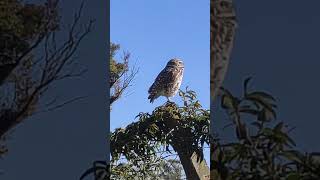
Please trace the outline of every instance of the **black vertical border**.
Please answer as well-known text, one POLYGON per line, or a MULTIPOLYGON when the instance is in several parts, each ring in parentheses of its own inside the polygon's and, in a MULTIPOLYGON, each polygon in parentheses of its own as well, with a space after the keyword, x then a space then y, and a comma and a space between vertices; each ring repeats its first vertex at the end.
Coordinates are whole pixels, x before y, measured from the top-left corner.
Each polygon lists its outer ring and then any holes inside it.
POLYGON ((109 60, 110 54, 110 0, 107 0, 105 4, 106 10, 106 28, 107 50, 106 56, 107 62, 106 80, 107 84, 106 88, 107 90, 106 94, 107 100, 106 107, 107 113, 106 120, 106 124, 107 132, 106 130, 107 136, 106 140, 107 144, 106 159, 108 165, 110 162, 110 87, 109 81, 110 77, 109 75, 110 65, 110 58, 109 60))

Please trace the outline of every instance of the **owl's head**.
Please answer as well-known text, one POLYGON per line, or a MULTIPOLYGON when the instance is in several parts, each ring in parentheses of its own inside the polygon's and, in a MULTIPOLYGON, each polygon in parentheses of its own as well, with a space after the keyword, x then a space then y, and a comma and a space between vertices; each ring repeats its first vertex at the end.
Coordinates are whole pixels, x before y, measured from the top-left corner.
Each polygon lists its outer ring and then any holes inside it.
POLYGON ((175 67, 184 68, 184 64, 182 60, 178 58, 174 58, 172 59, 167 63, 167 67, 175 67))

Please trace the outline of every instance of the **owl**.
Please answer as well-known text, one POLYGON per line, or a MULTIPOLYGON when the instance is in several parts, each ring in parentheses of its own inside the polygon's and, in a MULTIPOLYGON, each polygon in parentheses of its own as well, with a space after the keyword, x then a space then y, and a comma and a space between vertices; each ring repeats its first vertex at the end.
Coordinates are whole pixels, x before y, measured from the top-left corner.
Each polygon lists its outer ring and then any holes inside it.
POLYGON ((150 99, 150 103, 153 103, 154 100, 161 96, 165 96, 170 103, 170 97, 171 97, 175 96, 179 89, 182 81, 184 69, 184 66, 183 61, 177 58, 174 58, 169 61, 166 66, 159 74, 156 78, 154 82, 151 86, 148 91, 149 95, 148 99, 150 99))
POLYGON ((222 85, 224 79, 228 68, 230 56, 235 36, 235 31, 237 26, 235 10, 233 3, 233 0, 211 0, 210 16, 210 30, 211 36, 210 34, 211 58, 211 79, 210 85, 211 97, 214 99, 219 93, 219 89, 222 85))

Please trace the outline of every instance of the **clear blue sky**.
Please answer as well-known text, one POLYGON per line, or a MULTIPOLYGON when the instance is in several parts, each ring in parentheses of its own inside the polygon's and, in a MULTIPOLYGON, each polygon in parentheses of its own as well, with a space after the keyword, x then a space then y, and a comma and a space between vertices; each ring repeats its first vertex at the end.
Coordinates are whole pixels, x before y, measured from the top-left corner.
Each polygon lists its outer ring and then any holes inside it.
MULTIPOLYGON (((165 103, 166 99, 162 96, 152 104, 148 102, 148 89, 151 85, 158 74, 165 66, 168 60, 173 57, 179 57, 184 61, 185 67, 184 77, 181 87, 184 90, 186 86, 197 92, 199 100, 205 108, 209 108, 210 80, 210 66, 210 25, 209 19, 210 17, 209 0, 196 2, 189 0, 178 0, 174 1, 170 0, 155 1, 145 0, 123 0, 123 1, 111 0, 111 41, 120 44, 123 50, 131 52, 131 60, 133 64, 136 63, 140 70, 134 81, 133 85, 120 100, 114 103, 111 113, 111 130, 120 127, 124 127, 134 121, 134 117, 140 112, 150 112, 156 107, 165 103)), ((173 100, 179 103, 180 99, 177 95, 173 100)))

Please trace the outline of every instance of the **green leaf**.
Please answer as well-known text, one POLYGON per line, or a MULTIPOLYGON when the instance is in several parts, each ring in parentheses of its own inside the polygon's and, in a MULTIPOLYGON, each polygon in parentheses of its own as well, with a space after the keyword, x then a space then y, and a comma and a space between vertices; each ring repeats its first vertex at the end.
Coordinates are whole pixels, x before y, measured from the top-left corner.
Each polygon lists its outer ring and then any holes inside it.
POLYGON ((239 140, 248 138, 247 134, 248 136, 248 133, 247 128, 245 124, 240 122, 240 123, 237 124, 236 133, 237 137, 239 140))
POLYGON ((290 135, 285 134, 284 135, 286 138, 288 142, 290 142, 291 145, 296 146, 296 144, 293 139, 288 136, 290 135))
POLYGON ((232 96, 224 95, 223 94, 221 104, 222 108, 226 109, 230 109, 230 110, 234 109, 234 104, 232 96))
POLYGON ((292 150, 288 150, 286 151, 285 151, 281 153, 280 154, 280 155, 285 157, 289 160, 300 163, 301 165, 303 161, 303 155, 298 151, 292 150))
POLYGON ((81 175, 80 180, 82 180, 89 175, 94 173, 99 170, 106 170, 106 167, 102 167, 98 166, 97 167, 93 167, 88 169, 81 175))
POLYGON ((284 124, 285 123, 281 122, 279 123, 275 126, 274 131, 278 131, 277 132, 282 130, 284 124))
POLYGON ((262 131, 263 134, 267 136, 269 136, 273 135, 273 130, 269 128, 264 128, 262 131))
POLYGON ((248 92, 248 91, 247 87, 249 82, 252 78, 253 77, 249 77, 245 79, 244 84, 244 96, 246 96, 248 92))
POLYGON ((271 111, 268 109, 265 108, 263 109, 259 112, 257 119, 258 117, 258 120, 263 121, 270 121, 274 119, 276 119, 276 115, 275 111, 271 110, 273 111, 271 111))
POLYGON ((249 94, 252 96, 258 96, 272 101, 276 101, 276 99, 272 96, 267 93, 260 91, 256 91, 249 94))
POLYGON ((252 103, 257 103, 262 106, 262 107, 267 109, 267 110, 271 112, 274 117, 275 118, 276 118, 276 114, 273 108, 277 106, 271 103, 262 96, 258 94, 255 94, 254 92, 249 94, 245 97, 248 100, 254 102, 252 103))
POLYGON ((300 180, 301 179, 299 173, 295 172, 293 172, 289 174, 288 175, 286 178, 286 180, 300 180))

